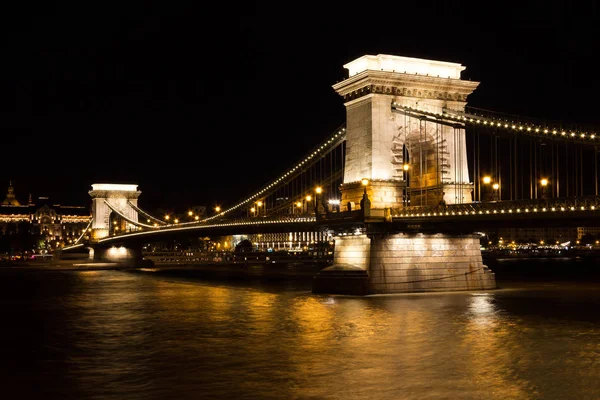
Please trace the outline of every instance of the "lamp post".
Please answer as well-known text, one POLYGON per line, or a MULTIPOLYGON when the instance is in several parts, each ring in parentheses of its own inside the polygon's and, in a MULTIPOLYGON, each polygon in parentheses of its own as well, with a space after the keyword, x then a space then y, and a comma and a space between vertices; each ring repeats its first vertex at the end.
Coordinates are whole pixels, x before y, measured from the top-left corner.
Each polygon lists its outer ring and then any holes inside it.
POLYGON ((409 179, 410 179, 409 171, 410 167, 408 163, 404 163, 402 169, 403 167, 403 174, 404 174, 403 178, 405 182, 403 200, 405 208, 409 205, 409 189, 410 183, 409 179))
POLYGON ((309 205, 312 199, 312 196, 311 195, 307 195, 305 198, 306 202, 306 212, 308 215, 309 211, 309 205))
POLYGON ((540 184, 542 189, 541 191, 542 195, 542 199, 546 199, 546 188, 549 182, 547 178, 543 178, 540 180, 540 184))
POLYGON ((365 178, 364 178, 360 181, 364 188, 364 191, 362 199, 360 203, 361 209, 363 213, 364 217, 370 214, 370 201, 367 194, 367 186, 369 183, 369 179, 365 178))
POLYGON ((489 200, 489 186, 491 182, 491 177, 489 176, 485 176, 482 178, 483 188, 483 193, 479 193, 479 200, 481 203, 482 199, 489 200))
POLYGON ((500 187, 498 183, 494 183, 492 186, 493 190, 494 190, 493 195, 493 201, 498 201, 499 197, 499 187, 500 187))
POLYGON ((364 177, 361 181, 362 186, 363 185, 364 189, 364 193, 366 196, 367 192, 367 186, 369 183, 369 179, 365 178, 364 177))
POLYGON ((319 186, 315 188, 315 193, 316 193, 314 202, 315 214, 318 218, 319 212, 319 198, 322 193, 322 188, 319 186))

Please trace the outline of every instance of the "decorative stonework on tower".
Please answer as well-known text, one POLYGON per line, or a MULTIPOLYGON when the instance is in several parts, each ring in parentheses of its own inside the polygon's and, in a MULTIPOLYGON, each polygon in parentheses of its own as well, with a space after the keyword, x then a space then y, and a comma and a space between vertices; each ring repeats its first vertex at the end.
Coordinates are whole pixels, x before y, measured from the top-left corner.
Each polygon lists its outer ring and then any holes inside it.
POLYGON ((136 224, 138 221, 138 213, 131 205, 136 207, 141 191, 136 190, 138 185, 128 184, 92 184, 92 190, 88 192, 92 198, 92 239, 97 240, 108 236, 116 230, 122 230, 136 229, 136 224))
POLYGON ((443 199, 447 204, 471 202, 472 183, 470 182, 464 129, 421 119, 416 116, 397 112, 392 106, 409 107, 431 113, 440 113, 444 110, 464 111, 468 95, 474 91, 480 82, 461 80, 461 73, 466 67, 456 63, 380 54, 363 56, 344 65, 350 77, 332 86, 343 98, 347 113, 346 134, 346 155, 344 177, 341 189, 343 205, 352 202, 358 205, 363 194, 362 178, 370 179, 367 190, 373 209, 400 208, 410 205, 436 205, 443 199))

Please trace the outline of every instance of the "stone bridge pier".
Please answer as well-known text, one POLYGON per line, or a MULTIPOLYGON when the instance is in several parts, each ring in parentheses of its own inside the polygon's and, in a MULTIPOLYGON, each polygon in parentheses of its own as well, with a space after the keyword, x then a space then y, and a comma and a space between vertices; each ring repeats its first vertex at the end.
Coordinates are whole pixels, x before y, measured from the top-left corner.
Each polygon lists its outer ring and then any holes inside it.
POLYGON ((313 284, 313 293, 334 293, 359 295, 441 291, 486 290, 496 288, 495 274, 483 264, 478 234, 436 233, 432 234, 420 233, 378 233, 335 237, 334 261, 332 266, 320 271, 315 277, 313 284))
POLYGON ((119 264, 119 266, 136 268, 143 267, 150 267, 154 265, 151 260, 144 259, 142 252, 142 244, 129 243, 126 245, 118 244, 107 246, 92 245, 92 249, 90 251, 90 257, 96 262, 107 262, 119 264))

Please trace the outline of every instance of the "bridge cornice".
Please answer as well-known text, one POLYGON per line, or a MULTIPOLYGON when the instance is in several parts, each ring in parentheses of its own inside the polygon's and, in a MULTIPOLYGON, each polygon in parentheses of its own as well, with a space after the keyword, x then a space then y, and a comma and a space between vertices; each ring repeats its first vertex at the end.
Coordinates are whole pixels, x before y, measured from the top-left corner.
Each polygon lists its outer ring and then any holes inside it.
POLYGON ((456 79, 391 72, 367 70, 362 72, 332 86, 347 102, 369 94, 384 94, 394 96, 402 96, 436 100, 466 101, 468 96, 478 87, 479 82, 456 79))
POLYGON ((138 199, 141 194, 141 191, 130 191, 108 190, 92 190, 88 192, 92 199, 97 198, 101 198, 105 199, 112 198, 117 198, 124 199, 122 198, 131 199, 138 199))

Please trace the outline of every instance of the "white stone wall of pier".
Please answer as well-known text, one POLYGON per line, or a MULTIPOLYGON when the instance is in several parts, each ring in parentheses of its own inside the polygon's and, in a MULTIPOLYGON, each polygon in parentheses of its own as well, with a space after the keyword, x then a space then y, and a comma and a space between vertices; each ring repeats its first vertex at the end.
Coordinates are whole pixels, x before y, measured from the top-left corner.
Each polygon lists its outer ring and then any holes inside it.
POLYGON ((349 265, 360 268, 365 270, 369 270, 371 243, 371 239, 364 235, 350 235, 346 236, 338 236, 334 237, 335 245, 333 265, 349 265))
POLYGON ((496 288, 495 275, 483 263, 480 249, 479 236, 475 235, 454 236, 439 234, 430 235, 422 234, 411 235, 403 233, 373 238, 371 242, 369 275, 371 283, 371 292, 375 294, 391 293, 439 291, 477 290, 492 289, 496 288))

